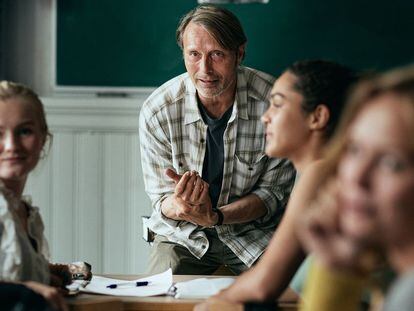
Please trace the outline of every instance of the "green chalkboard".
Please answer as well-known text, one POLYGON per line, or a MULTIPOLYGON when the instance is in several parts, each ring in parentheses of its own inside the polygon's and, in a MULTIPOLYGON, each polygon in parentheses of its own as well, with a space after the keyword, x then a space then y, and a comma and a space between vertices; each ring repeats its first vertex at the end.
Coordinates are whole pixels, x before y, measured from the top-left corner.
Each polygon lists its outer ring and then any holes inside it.
MULTIPOLYGON (((270 0, 268 4, 229 4, 225 6, 236 14, 242 23, 248 38, 247 53, 244 64, 276 75, 293 61, 306 58, 325 58, 338 61, 360 69, 383 69, 414 62, 414 0, 350 0, 344 1, 308 0, 270 0)), ((157 86, 184 71, 181 52, 175 42, 175 30, 181 16, 197 5, 195 0, 57 0, 57 20, 56 85, 61 86, 83 86, 146 87, 157 86)))

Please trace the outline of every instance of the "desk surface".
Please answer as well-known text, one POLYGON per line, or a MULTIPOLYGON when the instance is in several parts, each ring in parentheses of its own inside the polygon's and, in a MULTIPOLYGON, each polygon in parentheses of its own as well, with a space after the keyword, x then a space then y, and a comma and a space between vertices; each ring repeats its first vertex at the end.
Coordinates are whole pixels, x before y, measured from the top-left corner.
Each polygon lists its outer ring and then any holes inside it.
MULTIPOLYGON (((145 297, 127 297, 86 294, 82 293, 73 297, 68 297, 66 300, 71 311, 121 311, 125 310, 148 311, 162 311, 166 310, 171 311, 191 311, 196 304, 202 302, 202 300, 190 299, 177 299, 167 296, 145 297)), ((224 276, 211 276, 177 275, 173 275, 173 282, 180 282, 190 280, 201 277, 215 278, 224 276)), ((143 276, 119 275, 108 275, 108 277, 119 279, 132 280, 143 276)), ((226 306, 225 310, 232 310, 236 311, 243 310, 243 306, 239 304, 233 304, 226 306)), ((296 304, 282 304, 278 310, 296 310, 296 304)), ((217 310, 224 310, 223 305, 219 305, 217 310)))

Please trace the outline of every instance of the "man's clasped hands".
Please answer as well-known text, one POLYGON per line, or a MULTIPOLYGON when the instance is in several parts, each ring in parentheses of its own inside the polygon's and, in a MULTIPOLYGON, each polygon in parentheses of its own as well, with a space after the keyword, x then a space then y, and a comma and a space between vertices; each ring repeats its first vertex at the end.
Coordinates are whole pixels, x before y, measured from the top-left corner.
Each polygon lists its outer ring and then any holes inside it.
POLYGON ((176 220, 183 220, 204 227, 213 227, 218 221, 218 214, 213 210, 211 200, 209 194, 209 186, 196 171, 188 171, 181 175, 177 174, 171 169, 166 169, 166 175, 176 183, 174 194, 165 199, 165 203, 171 203, 169 204, 162 204, 162 213, 168 218, 176 220))

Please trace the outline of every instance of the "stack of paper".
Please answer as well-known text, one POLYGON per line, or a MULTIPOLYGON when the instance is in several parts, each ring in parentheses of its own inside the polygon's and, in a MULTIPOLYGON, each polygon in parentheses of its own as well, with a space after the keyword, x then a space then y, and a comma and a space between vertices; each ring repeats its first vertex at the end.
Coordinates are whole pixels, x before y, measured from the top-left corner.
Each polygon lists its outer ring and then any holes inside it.
POLYGON ((200 278, 185 282, 179 282, 175 284, 175 298, 190 299, 202 299, 207 298, 218 293, 219 291, 228 287, 234 282, 234 278, 200 278))
POLYGON ((71 290, 75 292, 78 290, 83 292, 119 296, 130 296, 141 297, 163 295, 170 295, 176 298, 187 299, 204 299, 216 294, 221 290, 226 288, 234 282, 235 278, 200 278, 184 282, 179 282, 173 285, 172 269, 170 269, 162 273, 130 281, 97 276, 93 276, 90 282, 86 285, 84 281, 78 281, 70 286, 71 290), (136 286, 136 282, 148 282, 148 285, 142 286, 136 286), (109 288, 109 285, 118 284, 117 288, 109 288))
POLYGON ((86 287, 82 287, 79 289, 83 292, 120 296, 130 296, 141 297, 163 295, 167 293, 172 284, 172 271, 169 269, 163 273, 139 279, 135 280, 127 281, 131 286, 121 286, 118 288, 108 288, 108 285, 124 283, 127 282, 124 280, 115 279, 97 276, 93 276, 92 279, 86 287), (137 282, 144 282, 146 281, 150 283, 145 286, 133 286, 137 282))

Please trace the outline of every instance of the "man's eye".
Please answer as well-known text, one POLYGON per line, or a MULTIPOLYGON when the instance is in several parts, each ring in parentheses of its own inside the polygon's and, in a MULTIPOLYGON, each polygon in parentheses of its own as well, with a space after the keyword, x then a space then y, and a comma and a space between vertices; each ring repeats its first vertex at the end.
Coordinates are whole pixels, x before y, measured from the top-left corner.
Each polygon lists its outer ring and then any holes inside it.
POLYGON ((224 53, 223 53, 219 51, 216 51, 212 53, 212 57, 215 59, 223 58, 224 57, 224 53))

